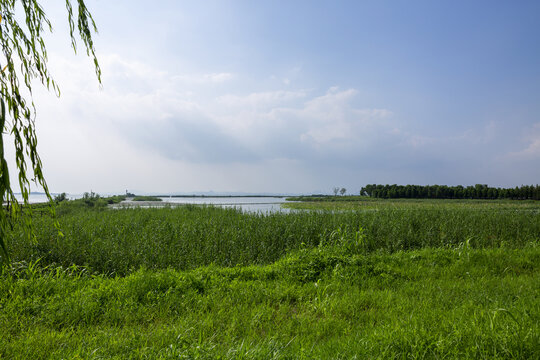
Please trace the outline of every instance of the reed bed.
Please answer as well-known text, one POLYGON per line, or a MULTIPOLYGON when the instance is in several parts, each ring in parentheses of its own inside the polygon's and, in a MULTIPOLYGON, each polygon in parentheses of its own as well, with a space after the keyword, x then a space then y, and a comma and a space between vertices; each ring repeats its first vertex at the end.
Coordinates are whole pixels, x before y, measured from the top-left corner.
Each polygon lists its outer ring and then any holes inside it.
POLYGON ((62 237, 48 212, 34 212, 35 243, 30 243, 20 228, 12 229, 9 240, 14 260, 0 277, 0 358, 13 359, 322 359, 372 358, 377 359, 537 359, 540 352, 540 217, 535 204, 494 202, 490 204, 439 202, 371 202, 371 207, 327 211, 331 204, 317 204, 318 210, 284 214, 244 214, 233 209, 187 206, 178 208, 113 210, 81 203, 60 205, 57 211, 62 237))
POLYGON ((14 229, 9 240, 15 261, 40 261, 43 265, 84 266, 94 272, 113 275, 126 275, 142 267, 149 269, 163 269, 170 268, 184 270, 212 264, 229 267, 238 265, 271 264, 293 250, 315 247, 339 233, 340 237, 354 238, 360 229, 365 237, 364 247, 367 252, 393 252, 426 248, 453 248, 466 242, 473 248, 520 248, 540 241, 540 213, 531 209, 520 210, 494 207, 490 208, 436 207, 431 206, 427 209, 417 208, 388 208, 348 211, 306 211, 287 214, 246 214, 234 209, 190 206, 177 208, 105 210, 75 209, 58 217, 60 228, 64 236, 60 236, 50 216, 38 216, 34 220, 37 243, 30 243, 22 230, 14 229))

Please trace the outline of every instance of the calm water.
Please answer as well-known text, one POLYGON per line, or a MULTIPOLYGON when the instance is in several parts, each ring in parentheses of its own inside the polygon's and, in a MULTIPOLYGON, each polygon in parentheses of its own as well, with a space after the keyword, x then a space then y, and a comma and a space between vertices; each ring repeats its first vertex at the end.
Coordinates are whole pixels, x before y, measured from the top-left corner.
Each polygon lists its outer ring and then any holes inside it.
MULTIPOLYGON (((290 210, 280 206, 286 202, 285 198, 279 197, 161 197, 162 202, 136 202, 128 200, 114 206, 116 208, 137 206, 142 207, 157 207, 181 205, 185 204, 204 205, 211 205, 232 208, 237 208, 246 212, 290 212, 290 210)), ((35 203, 48 202, 47 197, 43 194, 31 194, 29 198, 30 203, 35 203)), ((83 194, 68 194, 68 199, 74 199, 81 198, 83 194)), ((20 194, 16 194, 17 199, 22 202, 22 198, 20 194)))
POLYGON ((144 202, 136 202, 127 200, 117 205, 120 206, 131 206, 154 207, 170 206, 190 204, 199 205, 211 205, 230 208, 237 208, 245 212, 260 212, 264 213, 269 212, 289 212, 289 209, 283 208, 282 209, 281 204, 287 202, 285 198, 277 197, 161 197, 162 202, 156 202, 152 203, 144 202))
MULTIPOLYGON (((39 203, 48 202, 46 195, 42 194, 33 194, 31 193, 29 197, 29 202, 32 203, 39 203)), ((68 199, 72 200, 82 198, 82 194, 67 194, 68 199)), ((16 193, 15 196, 18 201, 21 202, 23 201, 22 196, 21 194, 16 193)), ((51 194, 54 200, 55 195, 58 195, 53 193, 54 194, 51 194)))

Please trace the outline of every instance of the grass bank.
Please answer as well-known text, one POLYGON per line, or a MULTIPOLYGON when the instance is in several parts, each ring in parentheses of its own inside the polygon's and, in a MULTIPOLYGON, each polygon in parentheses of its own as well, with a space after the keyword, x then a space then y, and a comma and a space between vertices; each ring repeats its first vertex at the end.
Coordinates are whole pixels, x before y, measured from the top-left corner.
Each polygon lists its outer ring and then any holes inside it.
POLYGON ((514 205, 504 202, 371 202, 371 208, 357 208, 354 204, 335 210, 332 204, 318 203, 318 210, 286 214, 244 214, 233 209, 192 206, 175 208, 110 210, 101 205, 105 200, 96 198, 94 202, 61 203, 56 211, 63 236, 59 236, 48 211, 34 211, 35 243, 29 243, 22 230, 16 227, 8 236, 14 262, 0 277, 0 359, 130 358, 177 359, 266 359, 441 358, 537 359, 540 349, 540 215, 535 203, 514 205))
POLYGON ((535 359, 540 352, 540 249, 472 249, 463 246, 455 249, 427 249, 389 254, 349 254, 333 246, 295 251, 272 265, 226 268, 211 266, 189 271, 141 269, 125 277, 92 276, 80 268, 46 268, 21 266, 10 275, 0 279, 0 331, 3 335, 0 344, 0 357, 12 359, 73 358, 254 359, 405 358, 446 358, 535 359))

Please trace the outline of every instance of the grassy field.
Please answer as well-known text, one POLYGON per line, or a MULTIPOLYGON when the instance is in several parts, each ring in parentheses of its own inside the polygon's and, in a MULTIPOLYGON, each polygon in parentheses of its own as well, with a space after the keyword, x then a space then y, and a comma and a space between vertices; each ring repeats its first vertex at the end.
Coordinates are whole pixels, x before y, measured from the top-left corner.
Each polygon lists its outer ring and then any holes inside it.
POLYGON ((443 210, 441 209, 454 210, 458 209, 501 210, 527 210, 536 212, 540 212, 540 202, 533 200, 473 200, 451 199, 440 200, 438 199, 375 199, 363 196, 330 196, 322 197, 302 196, 300 197, 291 197, 286 199, 295 202, 287 203, 284 206, 291 209, 314 210, 359 210, 382 209, 401 209, 406 210, 417 209, 421 210, 434 209, 443 210))
POLYGON ((295 203, 290 206, 314 208, 318 210, 286 214, 244 214, 232 209, 188 206, 179 208, 111 210, 101 207, 65 206, 57 211, 63 237, 59 236, 48 213, 36 212, 34 222, 38 243, 28 243, 22 230, 14 229, 9 240, 14 263, 0 278, 0 358, 97 358, 232 359, 465 358, 538 359, 540 350, 540 213, 537 202, 501 201, 395 201, 381 200, 360 204, 356 201, 295 203))

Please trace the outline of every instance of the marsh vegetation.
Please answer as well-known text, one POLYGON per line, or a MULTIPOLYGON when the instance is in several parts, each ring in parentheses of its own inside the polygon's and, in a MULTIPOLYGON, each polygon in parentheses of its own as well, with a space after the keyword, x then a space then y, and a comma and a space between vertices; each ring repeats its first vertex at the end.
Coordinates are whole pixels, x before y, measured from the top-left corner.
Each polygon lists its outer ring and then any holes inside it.
POLYGON ((427 358, 535 358, 540 351, 540 286, 540 212, 537 202, 410 200, 347 201, 296 203, 287 205, 317 209, 292 213, 248 213, 210 206, 184 206, 172 208, 110 210, 103 206, 92 206, 62 201, 57 210, 62 236, 58 233, 48 212, 33 211, 37 243, 29 243, 21 229, 14 228, 9 237, 14 262, 0 279, 0 332, 4 334, 0 346, 0 356, 8 358, 144 358, 263 358, 427 358))

